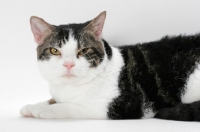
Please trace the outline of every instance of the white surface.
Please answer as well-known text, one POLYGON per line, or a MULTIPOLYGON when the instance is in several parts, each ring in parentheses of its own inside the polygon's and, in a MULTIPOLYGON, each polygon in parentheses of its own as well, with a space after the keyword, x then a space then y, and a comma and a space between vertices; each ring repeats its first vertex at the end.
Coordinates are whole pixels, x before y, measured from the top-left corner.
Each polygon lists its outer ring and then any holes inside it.
POLYGON ((61 0, 57 1, 53 0, 0 0, 0 40, 1 44, 0 59, 0 116, 0 132, 4 132, 17 131, 21 132, 52 131, 97 131, 149 131, 173 131, 177 132, 200 131, 200 123, 179 122, 158 120, 154 119, 146 120, 109 121, 99 120, 45 120, 20 118, 19 113, 19 109, 24 105, 28 103, 34 103, 46 100, 50 98, 48 91, 46 82, 40 75, 37 69, 36 48, 30 28, 29 19, 31 15, 35 15, 41 17, 50 23, 57 25, 72 22, 84 22, 93 18, 106 9, 107 13, 107 16, 104 29, 104 37, 109 43, 114 45, 135 43, 155 40, 167 34, 173 35, 177 35, 181 33, 186 34, 192 34, 200 32, 200 19, 199 15, 200 11, 200 1, 196 0, 142 0, 98 0, 100 1, 88 0, 81 1, 73 0, 61 0))

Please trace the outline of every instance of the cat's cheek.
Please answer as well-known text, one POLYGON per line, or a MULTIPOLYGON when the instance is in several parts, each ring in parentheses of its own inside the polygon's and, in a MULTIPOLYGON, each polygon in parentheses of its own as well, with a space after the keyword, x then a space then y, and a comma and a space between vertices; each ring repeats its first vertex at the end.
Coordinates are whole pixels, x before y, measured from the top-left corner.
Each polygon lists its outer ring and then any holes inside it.
POLYGON ((73 69, 72 74, 73 74, 77 77, 83 77, 87 75, 88 74, 88 70, 86 68, 82 67, 78 67, 78 68, 73 69))
POLYGON ((50 80, 51 74, 50 75, 51 72, 49 68, 48 63, 43 61, 38 61, 38 68, 40 73, 46 80, 50 80))
POLYGON ((62 76, 65 71, 66 73, 66 69, 61 65, 61 61, 56 61, 55 58, 54 56, 54 58, 50 58, 50 60, 46 61, 38 61, 38 68, 42 76, 48 81, 52 82, 57 81, 54 83, 60 83, 59 78, 60 77, 62 76))
POLYGON ((89 70, 90 70, 90 66, 89 68, 90 65, 84 57, 80 57, 76 62, 76 66, 75 66, 73 70, 72 68, 72 72, 78 77, 82 77, 87 75, 89 70))

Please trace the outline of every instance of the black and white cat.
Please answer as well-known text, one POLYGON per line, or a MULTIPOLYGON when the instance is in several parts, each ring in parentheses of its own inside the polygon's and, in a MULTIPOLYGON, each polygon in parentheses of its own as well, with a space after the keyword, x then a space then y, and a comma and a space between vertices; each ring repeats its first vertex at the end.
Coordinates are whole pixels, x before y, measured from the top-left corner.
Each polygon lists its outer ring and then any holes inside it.
POLYGON ((37 17, 31 17, 30 21, 32 33, 37 44, 37 54, 39 69, 44 78, 49 82, 49 89, 52 96, 51 100, 31 105, 26 105, 21 109, 20 114, 25 117, 48 118, 73 118, 96 119, 135 119, 156 117, 154 118, 188 121, 200 121, 200 65, 199 61, 200 57, 200 35, 165 37, 158 41, 134 45, 116 47, 109 45, 106 41, 102 39, 102 31, 107 12, 103 12, 91 21, 79 24, 72 24, 56 26, 49 24, 42 19, 37 17))

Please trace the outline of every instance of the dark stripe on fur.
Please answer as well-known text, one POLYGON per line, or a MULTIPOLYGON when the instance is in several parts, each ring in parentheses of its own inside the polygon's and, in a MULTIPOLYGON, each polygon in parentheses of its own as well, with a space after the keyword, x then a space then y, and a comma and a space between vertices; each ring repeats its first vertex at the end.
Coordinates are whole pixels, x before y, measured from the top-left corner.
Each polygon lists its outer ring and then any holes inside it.
POLYGON ((138 53, 138 49, 135 47, 131 47, 131 48, 126 46, 121 49, 121 53, 122 53, 125 65, 120 73, 118 86, 120 91, 120 96, 114 99, 114 101, 110 104, 109 108, 108 117, 112 119, 137 119, 142 117, 142 105, 143 95, 143 91, 141 91, 140 86, 137 81, 134 80, 134 73, 139 73, 137 67, 138 63, 135 61, 137 56, 132 55, 138 53))
POLYGON ((147 43, 142 44, 138 44, 134 46, 127 46, 119 47, 123 56, 124 61, 125 65, 122 70, 119 77, 119 84, 120 96, 113 100, 109 107, 108 117, 114 119, 120 119, 141 118, 144 114, 142 110, 143 104, 147 105, 147 107, 151 107, 154 112, 163 108, 169 108, 179 104, 181 95, 184 91, 184 87, 186 82, 189 75, 193 72, 197 62, 199 62, 200 54, 200 35, 195 35, 193 36, 188 36, 166 37, 158 41, 147 43))
POLYGON ((108 43, 104 40, 103 40, 105 51, 109 60, 111 60, 112 56, 112 50, 108 43))

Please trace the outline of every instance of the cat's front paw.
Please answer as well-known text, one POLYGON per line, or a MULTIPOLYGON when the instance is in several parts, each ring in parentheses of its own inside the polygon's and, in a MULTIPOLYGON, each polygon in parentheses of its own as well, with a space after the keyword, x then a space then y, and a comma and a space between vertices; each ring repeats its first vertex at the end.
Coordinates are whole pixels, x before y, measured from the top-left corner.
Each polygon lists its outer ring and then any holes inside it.
POLYGON ((41 106, 34 109, 33 108, 32 115, 33 117, 45 119, 52 119, 57 118, 57 115, 56 114, 50 106, 51 105, 46 105, 48 106, 41 106))
POLYGON ((23 106, 20 110, 20 115, 26 117, 37 117, 33 115, 33 111, 37 108, 43 106, 48 106, 48 102, 41 102, 43 103, 39 103, 32 105, 34 104, 30 104, 23 106))
POLYGON ((21 116, 28 117, 33 117, 32 112, 31 114, 31 110, 32 110, 34 105, 33 105, 27 104, 29 105, 25 105, 25 106, 21 108, 20 113, 21 116))

